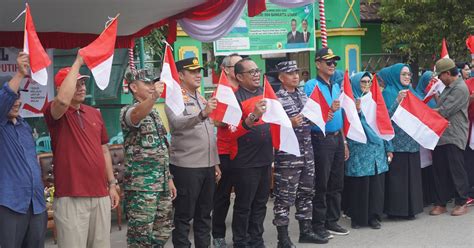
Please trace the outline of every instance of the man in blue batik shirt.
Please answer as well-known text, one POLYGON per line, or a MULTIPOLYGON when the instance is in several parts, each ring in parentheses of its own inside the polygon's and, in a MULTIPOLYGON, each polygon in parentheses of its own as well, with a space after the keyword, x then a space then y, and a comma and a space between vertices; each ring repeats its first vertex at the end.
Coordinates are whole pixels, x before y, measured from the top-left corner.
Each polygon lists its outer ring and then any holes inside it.
POLYGON ((311 132, 311 137, 314 155, 315 167, 315 195, 313 199, 313 207, 312 224, 314 232, 319 236, 330 239, 333 235, 346 235, 350 232, 337 224, 341 214, 341 194, 343 189, 344 173, 344 161, 348 159, 349 154, 347 144, 342 130, 343 126, 343 117, 338 98, 341 92, 340 85, 331 80, 336 70, 337 61, 341 58, 334 54, 330 48, 322 48, 316 52, 316 65, 318 72, 316 79, 309 80, 305 85, 304 91, 309 96, 317 84, 326 101, 331 107, 329 114, 330 118, 326 124, 325 129, 325 135, 317 126, 313 126, 311 132))
POLYGON ((18 70, 16 74, 9 82, 4 84, 0 89, 0 152, 1 156, 0 165, 0 247, 5 248, 28 247, 44 247, 44 243, 47 221, 47 217, 40 166, 38 162, 31 128, 24 119, 19 116, 21 103, 19 91, 20 83, 29 70, 29 56, 21 51, 17 59, 18 70))

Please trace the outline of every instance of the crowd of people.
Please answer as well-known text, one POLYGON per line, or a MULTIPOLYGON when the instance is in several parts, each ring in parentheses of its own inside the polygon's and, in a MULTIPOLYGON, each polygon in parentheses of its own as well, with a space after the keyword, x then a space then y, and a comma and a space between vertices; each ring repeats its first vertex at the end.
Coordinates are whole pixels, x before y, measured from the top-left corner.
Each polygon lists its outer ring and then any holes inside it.
MULTIPOLYGON (((433 152, 424 150, 417 142, 392 121, 395 137, 389 141, 383 139, 370 127, 361 110, 360 98, 370 91, 374 75, 368 72, 355 73, 350 80, 360 118, 367 140, 365 144, 346 138, 343 130, 344 116, 339 99, 342 77, 336 66, 340 58, 327 47, 316 51, 315 62, 318 75, 301 86, 297 61, 281 61, 271 73, 282 83, 276 94, 292 123, 300 148, 300 157, 273 148, 270 124, 261 120, 268 104, 263 98, 262 71, 252 59, 232 54, 223 59, 221 69, 226 75, 243 113, 238 127, 213 120, 209 117, 219 104, 215 97, 205 99, 199 92, 202 67, 197 58, 188 58, 176 62, 185 107, 183 113, 176 113, 169 107, 165 108, 171 139, 154 104, 164 91, 164 83, 143 69, 125 74, 134 102, 122 108, 119 121, 123 130, 126 168, 123 187, 128 222, 127 247, 164 247, 171 236, 173 247, 191 247, 189 236, 192 221, 195 247, 227 247, 225 218, 231 205, 231 193, 235 194, 231 227, 233 247, 265 247, 263 234, 269 196, 274 195, 273 222, 276 228, 279 248, 296 248, 289 235, 290 207, 296 206, 295 220, 299 223, 299 243, 325 244, 336 235, 348 235, 350 231, 337 223, 343 214, 351 218, 351 229, 366 227, 380 230, 382 217, 412 220, 428 205, 434 205, 429 214, 434 216, 447 213, 447 203, 454 199, 453 216, 465 215, 472 200, 474 177, 474 150, 468 145, 474 118, 474 80, 469 62, 456 65, 449 57, 437 60, 435 70, 424 72, 414 89, 410 65, 399 63, 382 69, 375 75, 383 88, 382 92, 388 113, 392 115, 409 91, 423 100, 431 78, 438 77, 446 88, 426 104, 450 122, 433 152), (324 132, 300 113, 314 88, 318 86, 330 108, 324 132), (432 155, 431 166, 421 166, 426 152, 432 155)), ((43 111, 52 141, 55 186, 54 211, 59 247, 110 247, 110 209, 121 204, 109 151, 107 133, 100 111, 84 104, 87 76, 78 73, 84 62, 79 53, 72 66, 60 69, 54 78, 57 94, 43 111)), ((28 54, 21 52, 17 58, 18 70, 16 75, 0 89, 0 152, 3 156, 0 168, 0 247, 44 247, 47 217, 40 169, 30 126, 19 115, 20 103, 20 82, 29 72, 28 54)))

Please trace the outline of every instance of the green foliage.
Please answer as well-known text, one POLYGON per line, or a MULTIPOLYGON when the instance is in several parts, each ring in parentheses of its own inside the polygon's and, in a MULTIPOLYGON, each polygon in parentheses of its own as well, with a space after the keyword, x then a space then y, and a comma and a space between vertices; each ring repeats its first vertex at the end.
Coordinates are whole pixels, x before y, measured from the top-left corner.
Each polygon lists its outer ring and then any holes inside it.
MULTIPOLYGON (((159 64, 161 64, 163 57, 165 46, 166 44, 162 41, 167 39, 166 38, 168 31, 168 26, 166 25, 152 30, 150 34, 144 37, 144 51, 147 57, 151 58, 149 59, 160 61, 159 64)), ((134 49, 135 61, 138 61, 139 55, 139 44, 138 40, 136 40, 134 49)))
POLYGON ((442 39, 446 38, 450 57, 458 61, 466 61, 470 60, 468 49, 466 48, 465 41, 469 34, 474 34, 474 1, 470 0, 465 1, 459 0, 402 0, 382 0, 379 15, 383 18, 382 29, 382 40, 384 49, 390 52, 398 53, 406 57, 408 63, 415 62, 422 66, 426 67, 428 63, 433 63, 433 59, 438 59, 440 55, 442 39))

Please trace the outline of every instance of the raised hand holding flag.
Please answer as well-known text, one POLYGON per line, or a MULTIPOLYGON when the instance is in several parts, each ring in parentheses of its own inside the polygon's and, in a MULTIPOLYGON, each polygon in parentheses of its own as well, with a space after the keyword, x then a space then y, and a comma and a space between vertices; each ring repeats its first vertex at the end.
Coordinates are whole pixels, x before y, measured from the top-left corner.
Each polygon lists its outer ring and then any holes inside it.
POLYGON ((218 100, 217 106, 209 116, 212 119, 237 127, 242 117, 242 111, 232 88, 232 87, 228 81, 226 76, 224 72, 222 72, 219 81, 218 85, 213 95, 218 100))
POLYGON ((339 97, 340 105, 344 112, 344 132, 347 138, 364 144, 367 142, 367 138, 363 129, 361 121, 359 117, 349 78, 348 72, 346 69, 344 76, 342 91, 341 95, 339 97))
POLYGON ((328 121, 330 108, 321 91, 317 83, 303 108, 301 113, 312 122, 318 126, 325 135, 325 126, 328 121))
POLYGON ((179 83, 179 76, 170 46, 167 43, 165 50, 163 65, 160 77, 161 81, 165 82, 165 88, 163 94, 165 98, 165 104, 172 110, 175 115, 179 115, 183 112, 185 108, 182 91, 181 87, 179 83))

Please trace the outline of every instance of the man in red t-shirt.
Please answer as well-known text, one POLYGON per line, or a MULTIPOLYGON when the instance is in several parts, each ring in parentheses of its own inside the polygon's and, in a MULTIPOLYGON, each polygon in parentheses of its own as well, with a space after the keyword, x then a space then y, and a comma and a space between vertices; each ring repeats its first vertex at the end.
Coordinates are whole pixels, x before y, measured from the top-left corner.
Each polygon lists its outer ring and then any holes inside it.
POLYGON ((103 119, 99 111, 92 107, 83 104, 86 93, 86 80, 89 76, 79 75, 79 69, 84 63, 82 56, 78 55, 72 66, 60 69, 55 77, 55 84, 58 93, 54 100, 48 104, 44 110, 44 116, 51 136, 53 155, 55 192, 54 209, 54 217, 58 235, 58 247, 75 247, 79 248, 90 247, 105 248, 110 247, 110 209, 116 207, 119 202, 119 196, 116 187, 116 181, 113 174, 111 157, 107 146, 108 138, 103 119))
MULTIPOLYGON (((230 197, 232 186, 230 168, 230 151, 237 148, 233 147, 230 138, 230 126, 224 123, 214 123, 217 127, 217 145, 220 161, 221 177, 217 184, 214 196, 212 222, 212 229, 213 243, 216 248, 225 248, 226 246, 225 238, 226 230, 225 220, 227 215, 230 204, 230 197)), ((238 82, 235 77, 234 65, 243 58, 237 54, 231 54, 224 58, 221 65, 221 73, 225 73, 230 84, 235 92, 239 86, 238 82)))

